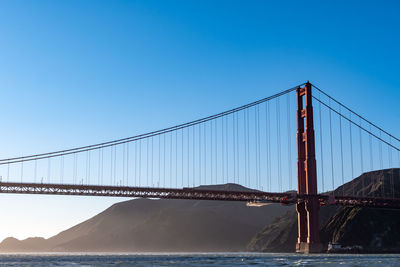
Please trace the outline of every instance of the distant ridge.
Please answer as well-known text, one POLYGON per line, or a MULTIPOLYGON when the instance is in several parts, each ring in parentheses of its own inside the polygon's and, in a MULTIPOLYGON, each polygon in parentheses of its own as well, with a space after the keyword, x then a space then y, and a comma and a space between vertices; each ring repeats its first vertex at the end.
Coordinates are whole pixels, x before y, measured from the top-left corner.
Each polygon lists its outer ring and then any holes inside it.
POLYGON ((194 189, 199 190, 206 190, 225 191, 229 191, 248 192, 258 192, 259 190, 250 189, 241 185, 232 183, 226 183, 228 184, 209 185, 203 185, 196 187, 194 187, 194 189))
POLYGON ((372 197, 386 197, 390 198, 393 197, 400 198, 400 168, 392 168, 390 169, 377 170, 368 172, 363 174, 351 181, 339 187, 335 191, 335 195, 350 195, 372 197))

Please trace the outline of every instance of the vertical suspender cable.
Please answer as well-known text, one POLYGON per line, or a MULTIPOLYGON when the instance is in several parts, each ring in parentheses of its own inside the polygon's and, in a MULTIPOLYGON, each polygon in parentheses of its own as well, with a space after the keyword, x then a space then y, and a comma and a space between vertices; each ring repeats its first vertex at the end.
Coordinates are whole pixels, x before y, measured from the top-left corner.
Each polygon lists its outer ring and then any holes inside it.
MULTIPOLYGON (((360 118, 359 132, 360 144, 360 164, 362 181, 362 188, 365 188, 365 182, 364 175, 362 175, 364 173, 363 158, 363 152, 362 135, 362 130, 361 132, 362 122, 360 118)), ((364 196, 365 190, 362 190, 362 196, 364 196)))
POLYGON ((257 105, 257 138, 258 146, 257 144, 258 162, 258 183, 261 190, 263 189, 261 183, 261 171, 260 150, 261 143, 260 140, 260 118, 259 109, 259 105, 257 105))
POLYGON ((270 121, 271 123, 270 114, 270 107, 269 102, 266 102, 267 128, 267 142, 268 146, 267 149, 268 159, 267 163, 268 171, 268 182, 269 190, 273 191, 272 190, 272 167, 271 148, 271 140, 270 121))
POLYGON ((86 153, 86 164, 85 168, 86 166, 85 171, 85 184, 89 183, 88 182, 88 161, 89 163, 88 156, 88 150, 86 153))
POLYGON ((276 113, 277 133, 277 151, 278 169, 278 178, 279 188, 279 192, 282 192, 282 183, 281 164, 281 142, 280 137, 281 139, 280 132, 280 103, 279 98, 276 98, 276 113))
POLYGON ((51 158, 48 158, 48 183, 50 183, 50 179, 51 169, 51 158))
MULTIPOLYGON (((394 198, 394 179, 393 175, 394 173, 394 169, 392 163, 392 151, 390 147, 388 145, 388 153, 389 163, 389 167, 391 170, 391 186, 392 194, 392 198, 394 198)), ((389 144, 391 144, 391 138, 389 135, 389 144)))
POLYGON ((21 184, 23 180, 23 160, 21 163, 21 184))
MULTIPOLYGON (((380 163, 380 169, 383 169, 383 155, 382 146, 382 142, 379 142, 379 147, 380 163)), ((381 197, 385 197, 385 180, 383 176, 382 184, 381 197)), ((381 138, 381 130, 379 133, 379 137, 381 138)))
POLYGON ((251 173, 250 166, 251 168, 250 161, 250 122, 249 113, 249 109, 246 109, 247 113, 247 123, 246 127, 247 131, 247 141, 246 139, 247 145, 247 169, 248 185, 251 186, 251 173))
POLYGON ((190 173, 189 175, 190 169, 190 129, 188 126, 187 131, 187 186, 190 187, 190 173))
POLYGON ((257 115, 257 106, 255 106, 254 109, 254 127, 255 147, 255 172, 256 184, 256 188, 259 189, 259 185, 258 170, 258 132, 257 115))
MULTIPOLYGON (((372 140, 372 136, 373 135, 369 134, 369 146, 370 162, 370 171, 373 171, 374 169, 373 161, 373 157, 372 140)), ((374 184, 375 184, 375 178, 373 177, 371 177, 371 183, 374 184)), ((371 124, 369 124, 369 131, 372 132, 371 129, 371 124)), ((375 192, 376 194, 375 190, 372 192, 374 197, 375 197, 375 192)))
POLYGON ((204 123, 204 128, 203 126, 204 135, 203 133, 204 138, 203 142, 204 150, 204 168, 204 183, 206 186, 207 182, 207 151, 207 137, 206 139, 207 131, 207 123, 204 123))
MULTIPOLYGON (((333 158, 333 145, 332 126, 331 111, 331 107, 329 110, 329 115, 330 133, 330 143, 331 161, 331 171, 332 189, 332 193, 334 194, 335 187, 334 186, 334 175, 333 158)), ((329 108, 330 106, 330 98, 329 100, 329 108)))
POLYGON ((233 132, 232 130, 233 138, 233 171, 233 180, 235 184, 236 182, 236 128, 235 113, 233 113, 232 116, 232 120, 233 132))
POLYGON ((137 140, 135 143, 135 156, 134 171, 134 184, 135 186, 139 185, 137 183, 137 168, 138 170, 137 161, 138 156, 137 149, 137 140))
POLYGON ((266 164, 265 162, 266 170, 267 186, 267 190, 271 191, 270 185, 269 182, 269 160, 270 162, 269 155, 269 134, 268 135, 269 127, 269 117, 268 106, 268 102, 269 101, 265 102, 265 115, 266 123, 265 121, 266 126, 265 129, 265 133, 266 141, 265 139, 266 147, 266 164))
POLYGON ((61 183, 63 183, 64 177, 64 156, 61 156, 61 163, 60 170, 61 168, 60 173, 61 179, 61 183))
MULTIPOLYGON (((380 169, 383 169, 383 165, 382 150, 382 142, 379 142, 379 149, 380 165, 380 169)), ((379 131, 379 138, 381 138, 381 131, 379 131)))
POLYGON ((104 171, 104 150, 102 147, 101 152, 101 180, 100 184, 103 185, 104 171))
POLYGON ((149 139, 145 139, 146 141, 146 186, 149 187, 149 139))
POLYGON ((79 158, 79 153, 75 153, 76 157, 75 158, 76 163, 75 176, 75 180, 77 184, 79 184, 78 175, 79 165, 78 156, 79 158))
POLYGON ((98 173, 99 171, 98 176, 98 178, 96 179, 100 180, 98 182, 100 186, 101 184, 100 179, 101 175, 100 171, 102 167, 103 166, 101 160, 102 162, 102 156, 101 154, 103 153, 103 149, 102 149, 100 150, 99 151, 99 164, 98 173))
POLYGON ((215 121, 215 177, 216 185, 218 182, 218 125, 217 120, 213 120, 215 121))
POLYGON ((88 160, 89 158, 88 167, 88 179, 87 184, 90 184, 91 178, 90 180, 91 176, 91 151, 88 151, 88 160))
POLYGON ((248 174, 247 165, 247 110, 248 109, 244 110, 244 120, 243 118, 244 125, 243 130, 244 128, 244 145, 245 149, 244 153, 245 159, 244 169, 245 173, 244 172, 245 180, 245 185, 248 186, 248 181, 247 172, 248 174))
POLYGON ((192 129, 193 129, 192 133, 193 149, 192 156, 193 154, 193 161, 192 165, 193 164, 192 168, 193 172, 192 174, 193 182, 193 186, 195 185, 196 179, 195 173, 196 168, 195 163, 195 157, 196 153, 195 148, 195 126, 193 126, 192 129))
POLYGON ((214 123, 213 119, 210 123, 210 154, 210 176, 211 184, 213 184, 213 121, 214 123))
POLYGON ((224 133, 224 117, 222 117, 221 119, 222 137, 221 135, 222 145, 222 151, 221 149, 222 153, 222 183, 224 183, 225 177, 225 172, 224 174, 225 169, 224 164, 225 162, 224 157, 225 149, 224 140, 225 142, 224 133))
POLYGON ((61 156, 60 159, 60 181, 62 185, 63 182, 63 171, 64 173, 63 166, 64 156, 61 156))
POLYGON ((288 168, 289 178, 289 190, 292 190, 292 172, 291 155, 291 129, 290 120, 291 116, 290 111, 290 94, 287 94, 287 125, 288 143, 288 168))
MULTIPOLYGON (((116 168, 117 164, 117 146, 115 146, 114 149, 114 184, 116 184, 117 178, 116 168)), ((89 157, 89 161, 90 163, 90 159, 89 157)))
MULTIPOLYGON (((352 140, 353 142, 352 133, 352 124, 349 120, 349 128, 350 146, 351 164, 351 171, 352 177, 351 175, 352 182, 352 186, 353 196, 355 196, 354 179, 354 172, 353 155, 353 147, 352 140)), ((349 116, 349 117, 351 121, 351 112, 349 116)))
POLYGON ((229 144, 229 137, 228 133, 229 127, 229 123, 228 125, 229 119, 227 115, 225 121, 226 125, 225 132, 226 136, 225 137, 226 154, 226 183, 228 183, 229 175, 229 152, 228 148, 229 144))
POLYGON ((126 171, 126 186, 129 186, 129 161, 130 155, 129 151, 130 143, 127 143, 127 156, 126 171))
POLYGON ((255 170, 256 184, 256 188, 259 189, 259 185, 258 168, 258 132, 257 115, 257 106, 255 106, 254 109, 254 123, 255 127, 254 128, 255 146, 255 170))
MULTIPOLYGON (((126 157, 125 159, 126 155, 126 144, 122 144, 122 149, 123 147, 122 152, 122 183, 126 180, 125 179, 125 165, 126 157)), ((122 185, 121 183, 121 187, 122 185)))
POLYGON ((175 187, 178 188, 178 132, 179 131, 175 130, 175 187))
POLYGON ((173 164, 172 166, 173 154, 173 134, 171 131, 170 136, 170 149, 169 153, 170 151, 169 160, 169 187, 171 188, 173 187, 172 178, 173 180, 172 173, 172 168, 173 164))
MULTIPOLYGON (((370 162, 370 170, 371 172, 374 168, 373 167, 373 156, 372 152, 373 154, 372 149, 372 136, 373 135, 369 134, 369 146, 370 162)), ((369 130, 371 133, 371 125, 369 125, 369 130)))
MULTIPOLYGON (((34 165, 35 163, 34 170, 34 183, 36 183, 37 179, 37 161, 35 158, 34 165)), ((8 166, 8 172, 7 181, 9 181, 9 163, 8 166)))
MULTIPOLYGON (((127 169, 127 165, 129 164, 128 159, 128 147, 129 143, 126 143, 124 149, 124 158, 123 156, 124 167, 122 168, 123 174, 122 185, 124 186, 128 186, 127 169)), ((101 161, 101 155, 99 155, 99 161, 101 161)), ((100 154, 100 150, 102 149, 98 149, 100 154)), ((100 170, 99 171, 100 173, 100 170)))
POLYGON ((138 186, 141 186, 141 174, 142 170, 141 172, 142 168, 141 163, 142 156, 141 149, 141 145, 142 141, 140 139, 139 142, 139 156, 138 160, 139 164, 138 169, 139 173, 138 171, 138 186))
MULTIPOLYGON (((76 181, 76 154, 75 152, 72 156, 72 184, 75 184, 76 183, 75 179, 76 181)), ((35 182, 37 177, 36 176, 37 165, 36 161, 37 161, 35 158, 35 178, 34 176, 35 182)))
POLYGON ((151 184, 154 188, 154 179, 153 181, 154 177, 154 138, 152 135, 151 140, 151 184))
POLYGON ((201 124, 199 124, 199 129, 198 127, 199 133, 199 143, 198 141, 199 149, 199 184, 202 185, 202 170, 201 172, 202 168, 202 162, 201 149, 202 151, 201 142, 201 124))
POLYGON ((166 134, 163 134, 163 187, 166 188, 166 134))
MULTIPOLYGON (((324 169, 323 152, 323 144, 322 139, 323 141, 322 135, 323 137, 322 126, 322 117, 321 106, 321 102, 319 101, 318 100, 319 104, 319 126, 320 144, 321 164, 321 170, 322 192, 326 191, 325 190, 324 181, 324 169)), ((321 96, 319 92, 319 99, 321 99, 321 96)))
POLYGON ((183 189, 184 185, 184 129, 182 129, 181 132, 181 176, 182 174, 181 181, 181 185, 183 189))
POLYGON ((113 161, 114 154, 113 152, 114 146, 111 146, 110 149, 110 184, 113 185, 113 167, 114 159, 113 161))
MULTIPOLYGON (((9 182, 10 167, 10 165, 11 164, 7 163, 7 182, 9 182)), ((35 158, 35 169, 34 182, 36 182, 36 169, 37 163, 35 158)))
POLYGON ((237 169, 237 173, 236 171, 237 177, 237 181, 239 185, 240 183, 240 159, 239 161, 240 153, 239 136, 239 113, 236 113, 236 151, 237 149, 236 157, 237 165, 236 163, 237 169))
MULTIPOLYGON (((342 123, 341 116, 339 116, 339 121, 340 139, 340 144, 341 162, 341 169, 342 183, 342 187, 343 191, 342 193, 343 197, 345 195, 344 188, 344 168, 343 151, 343 146, 342 129, 342 123)), ((341 108, 339 105, 339 112, 341 108)))

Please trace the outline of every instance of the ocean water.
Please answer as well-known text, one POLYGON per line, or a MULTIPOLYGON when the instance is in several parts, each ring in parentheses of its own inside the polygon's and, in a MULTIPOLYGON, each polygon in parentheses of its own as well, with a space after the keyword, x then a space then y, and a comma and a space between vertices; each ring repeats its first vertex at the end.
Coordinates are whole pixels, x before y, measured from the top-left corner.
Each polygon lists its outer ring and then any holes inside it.
POLYGON ((277 266, 376 266, 400 266, 400 254, 338 255, 340 254, 299 255, 297 254, 251 253, 206 253, 202 254, 0 254, 0 265, 3 266, 173 266, 277 266))

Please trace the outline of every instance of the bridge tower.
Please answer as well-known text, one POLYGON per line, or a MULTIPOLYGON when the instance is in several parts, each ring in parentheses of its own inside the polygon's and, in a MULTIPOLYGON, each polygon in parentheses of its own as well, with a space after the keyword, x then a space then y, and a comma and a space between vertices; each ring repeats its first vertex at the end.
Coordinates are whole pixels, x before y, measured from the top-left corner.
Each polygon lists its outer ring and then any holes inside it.
POLYGON ((317 195, 317 178, 315 152, 315 141, 313 117, 312 96, 312 89, 311 85, 308 81, 304 87, 297 88, 297 164, 297 179, 298 185, 297 194, 306 196, 303 201, 299 199, 296 207, 298 215, 298 240, 296 246, 296 252, 305 253, 320 253, 322 248, 319 237, 319 203, 317 195))

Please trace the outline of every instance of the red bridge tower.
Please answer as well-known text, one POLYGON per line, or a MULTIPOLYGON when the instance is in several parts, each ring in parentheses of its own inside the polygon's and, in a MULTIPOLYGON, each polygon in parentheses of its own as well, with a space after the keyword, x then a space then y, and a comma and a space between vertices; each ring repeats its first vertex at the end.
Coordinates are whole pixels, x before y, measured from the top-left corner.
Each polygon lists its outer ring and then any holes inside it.
POLYGON ((313 118, 313 114, 311 85, 308 81, 303 88, 297 88, 297 172, 298 186, 297 193, 300 195, 308 195, 304 200, 298 200, 297 206, 298 220, 298 240, 296 246, 296 251, 303 253, 314 253, 321 252, 322 249, 319 237, 319 202, 317 196, 317 178, 315 152, 315 142, 313 118))

